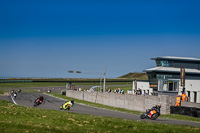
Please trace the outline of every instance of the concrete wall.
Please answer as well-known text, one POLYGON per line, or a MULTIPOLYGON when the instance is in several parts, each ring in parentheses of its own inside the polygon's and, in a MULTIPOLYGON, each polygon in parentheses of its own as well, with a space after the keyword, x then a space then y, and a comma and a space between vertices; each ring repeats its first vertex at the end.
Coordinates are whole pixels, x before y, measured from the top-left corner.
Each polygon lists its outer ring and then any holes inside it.
POLYGON ((124 94, 109 93, 93 92, 81 91, 77 91, 67 90, 66 92, 66 96, 71 97, 82 100, 84 100, 97 103, 106 105, 114 107, 124 108, 126 109, 139 111, 143 112, 147 109, 148 109, 157 104, 162 104, 161 113, 162 114, 169 114, 170 112, 170 106, 175 105, 175 103, 176 97, 173 97, 165 95, 154 96, 146 95, 147 96, 140 95, 124 94))
POLYGON ((183 102, 182 100, 181 105, 182 106, 189 107, 193 107, 200 108, 200 103, 196 103, 186 102, 185 101, 183 102))

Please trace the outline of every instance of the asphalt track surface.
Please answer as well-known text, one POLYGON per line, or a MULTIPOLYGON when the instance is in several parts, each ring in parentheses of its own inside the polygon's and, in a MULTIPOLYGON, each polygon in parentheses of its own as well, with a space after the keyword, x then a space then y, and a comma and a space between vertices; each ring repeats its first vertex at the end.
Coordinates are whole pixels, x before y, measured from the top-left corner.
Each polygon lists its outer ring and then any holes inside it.
MULTIPOLYGON (((82 114, 86 114, 98 116, 113 117, 125 119, 138 120, 138 121, 155 122, 160 123, 171 124, 186 125, 196 127, 200 127, 200 123, 187 121, 177 120, 167 119, 163 119, 159 118, 156 120, 142 119, 141 120, 139 115, 124 113, 116 111, 112 111, 110 110, 97 108, 81 104, 76 103, 76 101, 75 100, 75 105, 68 111, 71 112, 82 114)), ((16 104, 28 107, 33 107, 33 106, 35 99, 42 95, 44 96, 44 98, 45 102, 36 108, 48 109, 57 110, 61 110, 59 109, 62 103, 64 103, 64 100, 59 98, 54 97, 52 96, 39 93, 18 93, 16 100, 9 96, 0 96, 0 100, 1 99, 9 101, 13 101, 16 104)), ((61 111, 66 111, 67 110, 63 110, 61 111)))

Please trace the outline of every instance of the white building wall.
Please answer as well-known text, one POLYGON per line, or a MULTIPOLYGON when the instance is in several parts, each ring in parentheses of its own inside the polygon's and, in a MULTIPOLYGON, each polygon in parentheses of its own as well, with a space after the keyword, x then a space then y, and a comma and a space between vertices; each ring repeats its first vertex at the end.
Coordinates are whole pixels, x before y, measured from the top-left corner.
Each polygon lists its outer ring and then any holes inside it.
MULTIPOLYGON (((144 94, 144 89, 146 93, 149 91, 149 95, 151 95, 152 92, 153 94, 153 90, 151 87, 150 89, 149 82, 147 82, 137 81, 137 90, 141 89, 142 90, 142 94, 144 94)), ((135 89, 135 81, 133 81, 133 92, 135 89)))
MULTIPOLYGON (((200 103, 200 80, 192 80, 186 79, 185 82, 185 90, 187 97, 188 95, 188 91, 190 91, 190 102, 194 102, 194 96, 195 98, 194 93, 195 91, 197 93, 196 98, 196 103, 200 103)), ((182 87, 180 87, 181 89, 179 89, 179 94, 180 94, 182 90, 182 87)))
MULTIPOLYGON (((185 82, 185 90, 187 97, 188 95, 188 91, 190 91, 190 102, 194 102, 194 93, 195 91, 197 93, 196 98, 196 103, 200 103, 200 80, 192 80, 186 79, 185 82)), ((144 94, 144 89, 147 94, 148 91, 149 89, 149 94, 150 96, 153 92, 153 90, 151 87, 150 89, 149 82, 147 82, 137 81, 137 90, 141 89, 142 90, 142 94, 144 94)), ((183 94, 182 93, 183 88, 184 87, 180 86, 180 80, 179 82, 179 95, 183 94)), ((133 80, 133 86, 132 90, 133 88, 132 94, 134 94, 133 91, 134 93, 135 87, 135 83, 133 80)))

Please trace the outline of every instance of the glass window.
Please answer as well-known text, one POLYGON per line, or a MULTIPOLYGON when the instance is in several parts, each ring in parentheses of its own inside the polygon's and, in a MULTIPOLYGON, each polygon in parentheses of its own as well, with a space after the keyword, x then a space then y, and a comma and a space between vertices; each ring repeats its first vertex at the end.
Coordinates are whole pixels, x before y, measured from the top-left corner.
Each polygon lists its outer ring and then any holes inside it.
POLYGON ((174 62, 174 67, 182 67, 194 69, 198 69, 199 68, 199 64, 193 63, 177 62, 174 62))
POLYGON ((164 61, 166 60, 162 61, 161 62, 161 66, 168 67, 169 65, 168 61, 164 61))
POLYGON ((157 89, 160 91, 174 91, 178 92, 179 82, 177 81, 173 81, 163 80, 159 80, 158 83, 159 88, 157 89))
POLYGON ((178 82, 174 82, 174 91, 177 91, 178 93, 178 82))
POLYGON ((160 60, 157 60, 156 63, 157 67, 161 66, 161 64, 160 60))

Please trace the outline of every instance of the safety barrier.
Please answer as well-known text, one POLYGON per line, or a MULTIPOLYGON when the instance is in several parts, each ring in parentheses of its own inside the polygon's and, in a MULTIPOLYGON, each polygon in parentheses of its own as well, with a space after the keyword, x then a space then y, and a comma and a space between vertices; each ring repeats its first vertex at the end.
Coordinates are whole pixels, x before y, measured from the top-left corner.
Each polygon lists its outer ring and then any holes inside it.
POLYGON ((177 114, 191 116, 200 118, 200 108, 190 107, 179 106, 181 107, 173 106, 171 106, 170 109, 170 114, 177 114))

